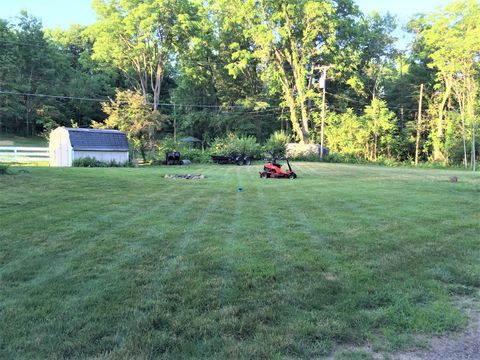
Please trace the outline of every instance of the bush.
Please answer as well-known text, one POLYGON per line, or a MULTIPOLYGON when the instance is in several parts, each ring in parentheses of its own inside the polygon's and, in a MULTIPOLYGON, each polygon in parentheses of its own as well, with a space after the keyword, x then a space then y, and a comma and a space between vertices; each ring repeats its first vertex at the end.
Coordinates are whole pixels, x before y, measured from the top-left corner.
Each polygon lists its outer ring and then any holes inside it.
POLYGON ((265 150, 270 154, 274 154, 275 157, 281 157, 285 156, 286 146, 291 140, 289 135, 282 131, 277 131, 272 134, 266 142, 265 146, 265 150))
POLYGON ((253 158, 257 158, 261 157, 262 151, 260 144, 258 144, 254 136, 239 137, 233 134, 224 138, 216 138, 210 145, 213 153, 218 154, 222 154, 227 156, 240 155, 244 155, 249 156, 253 158))
POLYGON ((5 175, 10 174, 10 172, 9 165, 2 163, 0 163, 0 175, 5 175))
POLYGON ((222 138, 216 137, 210 144, 211 152, 219 154, 230 155, 233 147, 231 146, 232 142, 230 138, 228 137, 222 138))
POLYGON ((129 163, 118 163, 114 160, 110 161, 111 162, 100 161, 94 158, 88 157, 84 157, 86 158, 82 158, 74 160, 72 164, 73 167, 124 167, 129 166, 129 163))
POLYGON ((185 152, 188 149, 185 143, 181 142, 176 142, 170 137, 169 137, 162 140, 158 141, 157 145, 160 158, 164 158, 166 153, 171 152, 177 151, 181 153, 185 152))
POLYGON ((335 163, 339 163, 358 164, 368 164, 368 161, 364 159, 358 158, 350 154, 331 153, 326 156, 324 156, 323 160, 324 162, 335 163))
POLYGON ((182 160, 187 159, 193 162, 194 163, 211 163, 212 161, 210 155, 211 155, 209 151, 205 151, 198 149, 192 149, 181 152, 181 158, 182 160))
POLYGON ((260 158, 262 151, 260 144, 258 144, 254 136, 247 136, 245 137, 235 137, 233 141, 233 145, 234 153, 240 155, 244 155, 249 156, 253 158, 260 158))
POLYGON ((99 163, 101 163, 94 158, 88 157, 85 158, 75 159, 72 164, 73 167, 99 167, 99 163))
POLYGON ((375 162, 374 163, 381 166, 394 167, 399 166, 400 162, 397 161, 393 159, 382 156, 379 156, 375 162))

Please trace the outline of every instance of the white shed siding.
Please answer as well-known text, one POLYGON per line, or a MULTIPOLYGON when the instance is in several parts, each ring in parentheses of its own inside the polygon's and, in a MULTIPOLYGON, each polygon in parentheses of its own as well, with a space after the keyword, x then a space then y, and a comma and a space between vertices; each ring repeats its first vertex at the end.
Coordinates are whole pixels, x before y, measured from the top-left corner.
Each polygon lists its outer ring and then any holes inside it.
POLYGON ((57 166, 64 167, 72 165, 72 148, 70 144, 69 133, 65 128, 57 128, 51 132, 50 137, 49 146, 50 158, 49 162, 50 166, 57 166))
POLYGON ((97 150, 93 151, 77 150, 73 152, 73 160, 77 160, 77 159, 89 157, 94 158, 99 161, 108 162, 114 161, 122 164, 128 162, 129 158, 129 152, 109 151, 99 151, 97 150))

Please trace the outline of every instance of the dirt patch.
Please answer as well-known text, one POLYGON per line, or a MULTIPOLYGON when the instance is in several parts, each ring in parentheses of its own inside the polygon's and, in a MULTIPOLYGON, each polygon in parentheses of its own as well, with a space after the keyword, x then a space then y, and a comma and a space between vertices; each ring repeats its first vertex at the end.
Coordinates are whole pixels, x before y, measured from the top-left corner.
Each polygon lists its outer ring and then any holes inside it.
POLYGON ((10 140, 1 140, 0 142, 0 146, 13 146, 14 144, 14 142, 10 140))
POLYGON ((177 179, 194 180, 198 180, 205 179, 206 177, 206 176, 199 174, 201 175, 193 175, 189 174, 183 175, 176 174, 172 175, 166 174, 164 177, 168 179, 177 179))
POLYGON ((430 350, 414 351, 404 353, 394 354, 392 358, 400 360, 480 360, 480 314, 476 314, 474 321, 470 324, 466 330, 458 334, 446 337, 436 337, 431 340, 430 350))
POLYGON ((335 360, 339 354, 345 353, 359 354, 363 354, 366 359, 373 359, 378 360, 382 359, 403 360, 480 360, 480 310, 478 300, 464 298, 457 301, 458 307, 469 317, 469 325, 463 331, 456 333, 451 333, 443 336, 423 337, 417 339, 430 344, 425 348, 392 353, 383 353, 374 351, 370 345, 366 345, 361 347, 347 346, 338 348, 328 359, 335 360))

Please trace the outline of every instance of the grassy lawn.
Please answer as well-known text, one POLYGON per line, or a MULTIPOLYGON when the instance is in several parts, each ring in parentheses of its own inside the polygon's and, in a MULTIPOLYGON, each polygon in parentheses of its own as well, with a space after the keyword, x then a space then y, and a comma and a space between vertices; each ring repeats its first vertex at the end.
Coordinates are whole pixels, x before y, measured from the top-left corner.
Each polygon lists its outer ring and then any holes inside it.
POLYGON ((258 176, 259 167, 211 166, 132 168, 30 168, 27 173, 0 177, 0 358, 58 359, 65 358, 123 359, 248 358, 313 358, 331 354, 337 346, 370 344, 385 352, 415 345, 415 336, 437 334, 461 329, 468 320, 455 304, 460 297, 477 298, 480 285, 480 178, 470 173, 435 170, 419 170, 325 164, 294 163, 299 180, 261 180, 258 176), (188 173, 207 174, 206 180, 173 180, 162 177, 166 173, 188 173), (459 183, 449 183, 449 175, 458 175, 459 183))
POLYGON ((24 137, 6 133, 0 133, 0 146, 5 146, 28 147, 48 147, 48 142, 46 138, 40 136, 32 137, 24 137))
MULTIPOLYGON (((46 138, 40 136, 30 137, 24 137, 11 134, 7 133, 0 133, 0 147, 44 147, 48 148, 49 144, 46 138)), ((6 159, 10 160, 10 161, 6 161, 9 165, 18 166, 48 166, 48 161, 26 162, 27 161, 18 162, 14 162, 10 159, 16 155, 10 154, 6 153, 8 154, 0 155, 0 158, 6 159)))

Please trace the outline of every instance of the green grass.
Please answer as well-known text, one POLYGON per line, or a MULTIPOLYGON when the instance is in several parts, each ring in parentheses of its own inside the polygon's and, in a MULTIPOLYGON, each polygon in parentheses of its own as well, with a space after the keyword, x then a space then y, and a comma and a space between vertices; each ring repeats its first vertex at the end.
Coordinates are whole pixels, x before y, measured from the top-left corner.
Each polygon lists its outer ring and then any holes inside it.
MULTIPOLYGON (((476 297, 480 286, 480 183, 478 175, 462 172, 305 163, 295 163, 299 180, 260 180, 257 166, 246 167, 209 165, 186 167, 118 168, 30 168, 28 173, 0 176, 0 358, 57 359, 63 358, 134 359, 314 358, 330 354, 338 346, 371 344, 388 351, 412 345, 416 335, 437 334, 461 329, 467 321, 455 305, 458 297, 476 297), (203 173, 209 178, 195 181, 164 179, 164 173, 203 173), (459 183, 449 183, 449 175, 458 175, 459 183), (236 192, 241 185, 246 192, 236 192)), ((358 359, 369 358, 367 353, 353 352, 358 359)), ((349 353, 341 352, 338 359, 348 358, 349 353)))
MULTIPOLYGON (((24 137, 12 134, 6 133, 0 133, 0 147, 8 146, 23 147, 48 147, 48 140, 45 138, 40 136, 30 137, 24 137)), ((48 166, 48 162, 42 161, 37 162, 8 162, 9 165, 16 166, 48 166)), ((13 157, 13 155, 2 155, 1 158, 8 158, 13 157)))
POLYGON ((0 133, 0 146, 5 146, 28 147, 48 147, 48 140, 45 138, 40 136, 30 137, 25 137, 7 133, 0 133))

